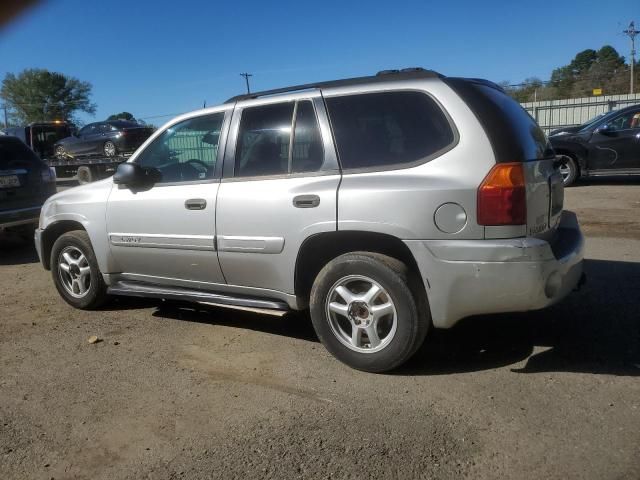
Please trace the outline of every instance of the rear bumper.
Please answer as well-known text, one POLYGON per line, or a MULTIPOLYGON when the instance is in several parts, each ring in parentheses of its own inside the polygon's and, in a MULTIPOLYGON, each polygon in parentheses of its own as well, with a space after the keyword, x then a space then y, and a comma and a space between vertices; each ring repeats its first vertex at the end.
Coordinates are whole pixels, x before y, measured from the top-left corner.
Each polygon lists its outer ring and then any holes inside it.
POLYGON ((41 209, 41 206, 36 206, 34 207, 30 207, 4 211, 0 211, 0 228, 6 228, 29 224, 37 224, 38 222, 41 209))
POLYGON ((578 286, 583 273, 584 240, 574 213, 564 211, 554 239, 550 242, 530 237, 500 240, 405 241, 415 258, 426 286, 434 327, 449 328, 462 318, 472 315, 541 309, 560 301, 578 286))

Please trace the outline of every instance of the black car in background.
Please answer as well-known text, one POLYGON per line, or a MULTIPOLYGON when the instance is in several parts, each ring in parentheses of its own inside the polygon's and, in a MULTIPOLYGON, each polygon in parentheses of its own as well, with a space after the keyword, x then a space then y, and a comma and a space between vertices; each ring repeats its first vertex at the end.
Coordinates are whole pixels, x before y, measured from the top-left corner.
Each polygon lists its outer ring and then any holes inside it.
MULTIPOLYGON (((582 124, 578 125, 561 127, 557 129, 552 130, 548 135, 549 137, 558 136, 574 133, 598 121, 604 117, 608 113, 601 113, 582 124)), ((609 112, 610 114, 615 112, 609 112)))
POLYGON ((14 136, 0 135, 0 230, 9 229, 16 229, 27 235, 31 234, 38 221, 41 208, 45 200, 56 192, 55 171, 44 163, 22 140, 14 136))
POLYGON ((133 152, 153 133, 153 129, 135 122, 123 120, 115 120, 88 124, 76 133, 57 142, 54 147, 55 156, 59 158, 77 157, 87 155, 102 155, 112 157, 121 154, 133 152))
POLYGON ((640 174, 640 104, 610 112, 576 132, 550 136, 549 139, 561 163, 560 169, 563 176, 565 186, 569 186, 581 177, 608 175, 619 175, 640 174))

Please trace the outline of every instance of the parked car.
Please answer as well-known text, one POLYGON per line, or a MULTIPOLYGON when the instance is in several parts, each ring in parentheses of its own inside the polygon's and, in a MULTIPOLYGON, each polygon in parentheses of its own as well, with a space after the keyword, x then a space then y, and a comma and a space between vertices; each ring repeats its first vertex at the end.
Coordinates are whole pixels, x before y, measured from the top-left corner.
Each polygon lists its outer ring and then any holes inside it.
POLYGON ((49 122, 33 122, 27 125, 7 128, 4 132, 8 135, 17 137, 35 152, 42 159, 51 158, 54 154, 54 145, 59 141, 71 135, 75 127, 70 123, 63 121, 51 121, 49 122))
POLYGON ((640 174, 640 105, 634 105, 607 114, 577 131, 559 136, 551 136, 550 141, 561 163, 561 170, 565 186, 571 185, 582 177, 592 176, 640 174))
POLYGON ((55 144, 55 156, 59 158, 84 156, 85 155, 102 155, 110 157, 135 151, 153 132, 152 128, 131 121, 119 120, 92 123, 85 126, 75 134, 61 140, 55 144))
POLYGON ((56 192, 55 178, 55 171, 42 162, 33 151, 24 144, 21 140, 14 136, 2 135, 0 139, 0 230, 13 229, 32 237, 34 227, 37 225, 41 208, 46 199, 56 192))
POLYGON ((563 210, 563 185, 549 141, 531 117, 497 85, 483 80, 445 77, 429 70, 415 69, 359 78, 304 85, 235 97, 223 105, 182 115, 160 128, 110 179, 58 193, 45 204, 36 236, 38 254, 63 299, 76 308, 89 309, 99 306, 111 295, 130 295, 280 310, 310 310, 314 328, 325 347, 340 360, 358 369, 379 373, 397 367, 413 355, 431 328, 448 328, 469 315, 539 309, 559 301, 577 286, 582 277, 583 239, 574 214, 563 210))

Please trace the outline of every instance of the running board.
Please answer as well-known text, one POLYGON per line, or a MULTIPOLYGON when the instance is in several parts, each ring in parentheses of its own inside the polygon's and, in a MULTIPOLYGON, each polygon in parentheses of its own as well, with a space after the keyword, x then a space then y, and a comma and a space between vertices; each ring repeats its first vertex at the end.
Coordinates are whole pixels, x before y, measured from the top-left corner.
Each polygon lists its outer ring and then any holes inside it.
POLYGON ((120 281, 107 288, 107 293, 114 295, 129 296, 151 298, 156 298, 194 302, 202 302, 241 307, 286 311, 290 309, 287 303, 279 300, 264 299, 252 297, 227 295, 223 294, 177 287, 169 287, 139 282, 127 281, 120 281))

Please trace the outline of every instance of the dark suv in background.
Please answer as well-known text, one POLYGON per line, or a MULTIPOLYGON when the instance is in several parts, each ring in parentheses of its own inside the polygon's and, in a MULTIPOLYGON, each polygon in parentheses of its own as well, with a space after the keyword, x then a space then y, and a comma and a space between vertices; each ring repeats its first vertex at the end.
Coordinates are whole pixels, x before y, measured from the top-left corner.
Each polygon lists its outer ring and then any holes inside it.
POLYGON ((72 157, 87 155, 104 155, 110 157, 121 154, 134 152, 153 132, 153 128, 130 121, 120 120, 115 120, 88 124, 76 133, 57 142, 54 147, 55 156, 59 158, 72 157))
POLYGON ((42 205, 47 198, 56 192, 55 171, 49 167, 24 143, 18 137, 0 135, 0 230, 11 228, 30 236, 38 220, 42 205))

